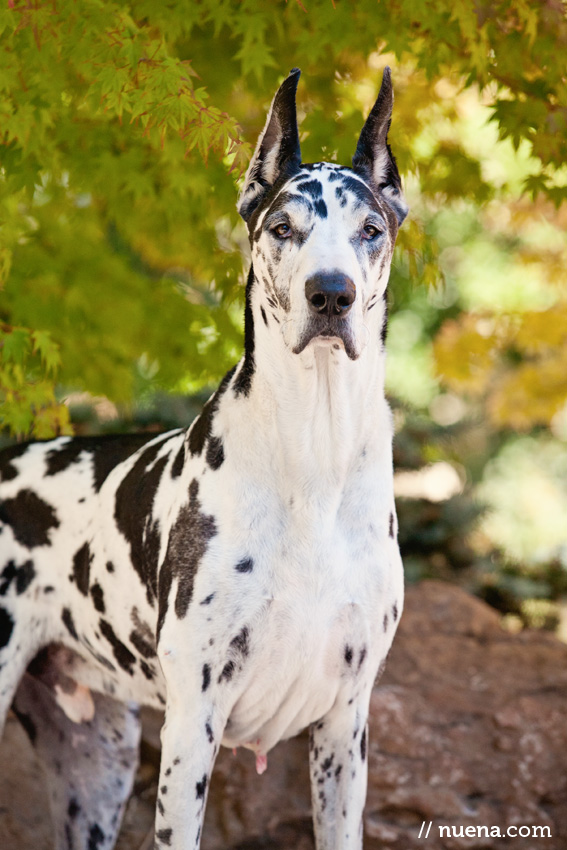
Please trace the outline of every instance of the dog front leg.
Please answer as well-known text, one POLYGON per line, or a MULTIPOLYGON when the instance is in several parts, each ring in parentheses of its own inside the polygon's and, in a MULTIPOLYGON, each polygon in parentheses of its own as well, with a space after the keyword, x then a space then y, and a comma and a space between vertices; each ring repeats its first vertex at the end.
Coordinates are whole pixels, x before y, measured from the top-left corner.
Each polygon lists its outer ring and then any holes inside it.
POLYGON ((310 726, 310 770, 313 817, 317 850, 361 850, 363 826, 362 818, 367 786, 367 729, 368 699, 349 706, 343 706, 341 711, 336 707, 318 722, 310 726))
POLYGON ((162 753, 156 815, 155 839, 154 850, 199 850, 205 809, 212 770, 226 721, 216 716, 210 703, 203 703, 196 699, 197 704, 183 705, 177 702, 167 705, 165 722, 162 732, 162 753))

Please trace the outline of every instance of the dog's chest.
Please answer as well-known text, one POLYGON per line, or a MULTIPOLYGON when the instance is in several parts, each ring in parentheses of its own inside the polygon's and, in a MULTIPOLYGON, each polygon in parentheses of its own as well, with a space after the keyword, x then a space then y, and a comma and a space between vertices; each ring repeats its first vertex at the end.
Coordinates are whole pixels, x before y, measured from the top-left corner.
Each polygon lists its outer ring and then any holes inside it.
POLYGON ((267 512, 265 528, 260 507, 247 515, 255 520, 255 533, 248 541, 247 554, 251 572, 235 576, 228 585, 210 571, 202 571, 198 599, 207 599, 218 588, 209 607, 207 627, 215 629, 215 622, 232 623, 232 631, 226 632, 220 646, 229 646, 228 654, 213 655, 212 670, 220 670, 220 681, 227 664, 234 667, 232 694, 234 700, 223 742, 229 746, 245 745, 265 753, 279 740, 292 736, 327 713, 338 698, 346 702, 357 695, 364 683, 373 679, 391 638, 382 629, 383 616, 393 594, 386 550, 380 560, 377 543, 368 522, 366 532, 349 532, 348 523, 314 523, 307 510, 290 513, 267 512), (274 517, 279 517, 279 532, 274 532, 274 517))

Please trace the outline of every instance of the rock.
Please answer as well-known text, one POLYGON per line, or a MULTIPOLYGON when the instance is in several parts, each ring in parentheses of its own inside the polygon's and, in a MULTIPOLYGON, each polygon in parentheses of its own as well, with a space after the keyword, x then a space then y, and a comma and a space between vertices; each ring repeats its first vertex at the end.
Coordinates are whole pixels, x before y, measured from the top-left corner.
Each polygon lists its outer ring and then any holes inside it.
MULTIPOLYGON (((516 845, 511 838, 504 838, 507 827, 525 828, 515 840, 526 850, 563 850, 567 845, 567 647, 545 632, 525 632, 515 636, 501 630, 499 616, 485 604, 449 584, 428 581, 407 591, 406 607, 384 675, 372 694, 369 751, 369 785, 365 819, 365 850, 458 850, 462 848, 504 848, 516 845), (526 828, 549 827, 551 837, 524 836, 526 828)), ((212 780, 202 850, 313 850, 306 735, 279 745, 269 754, 268 772, 258 777, 252 752, 221 750, 212 780)), ((47 804, 33 751, 14 717, 10 718, 0 750, 0 846, 16 850, 51 850, 47 804)), ((152 822, 159 757, 159 713, 145 711, 142 761, 118 845, 118 850, 140 850, 152 822)))

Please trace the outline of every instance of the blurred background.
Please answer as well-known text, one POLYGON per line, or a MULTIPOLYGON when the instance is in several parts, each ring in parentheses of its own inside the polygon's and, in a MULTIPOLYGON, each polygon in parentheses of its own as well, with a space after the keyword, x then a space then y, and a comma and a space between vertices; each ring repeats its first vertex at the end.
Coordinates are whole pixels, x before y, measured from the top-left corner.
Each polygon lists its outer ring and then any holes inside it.
POLYGON ((558 0, 494 2, 387 0, 277 0, 202 0, 31 3, 9 0, 0 8, 0 422, 2 443, 57 435, 161 429, 188 425, 216 383, 242 353, 247 238, 235 209, 238 187, 276 87, 294 65, 302 69, 298 107, 304 161, 330 160, 349 165, 360 129, 378 91, 384 65, 392 66, 396 99, 390 141, 402 175, 411 212, 400 233, 390 279, 387 388, 396 422, 395 458, 400 540, 409 582, 432 576, 459 584, 500 610, 508 629, 547 628, 567 639, 567 48, 566 5, 558 0))

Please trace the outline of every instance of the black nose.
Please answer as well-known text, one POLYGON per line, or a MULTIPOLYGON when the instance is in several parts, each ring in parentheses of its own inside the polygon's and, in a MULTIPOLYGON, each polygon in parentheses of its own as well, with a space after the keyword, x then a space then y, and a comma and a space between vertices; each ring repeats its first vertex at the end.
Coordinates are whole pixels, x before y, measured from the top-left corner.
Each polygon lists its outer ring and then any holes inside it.
POLYGON ((330 317, 346 316, 355 300, 356 296, 356 286, 348 276, 338 272, 329 272, 315 275, 307 280, 305 286, 305 295, 311 311, 317 314, 324 314, 330 317))

